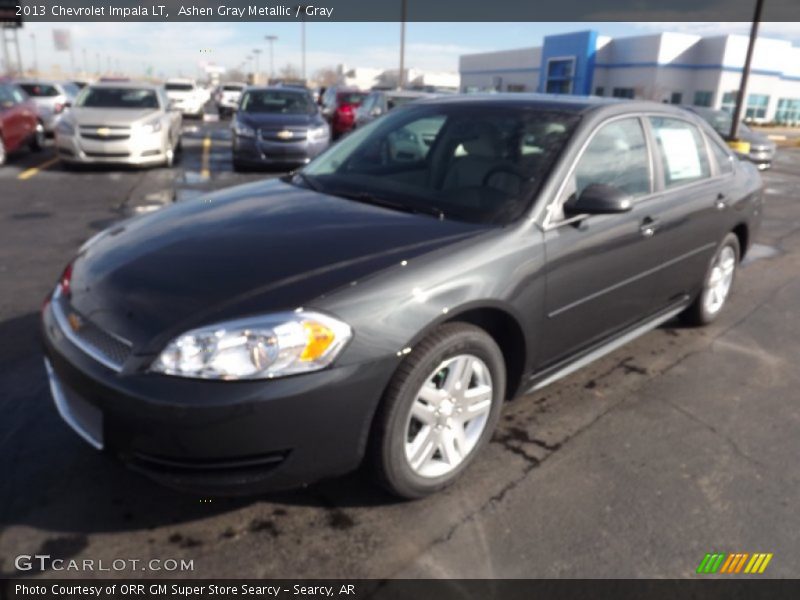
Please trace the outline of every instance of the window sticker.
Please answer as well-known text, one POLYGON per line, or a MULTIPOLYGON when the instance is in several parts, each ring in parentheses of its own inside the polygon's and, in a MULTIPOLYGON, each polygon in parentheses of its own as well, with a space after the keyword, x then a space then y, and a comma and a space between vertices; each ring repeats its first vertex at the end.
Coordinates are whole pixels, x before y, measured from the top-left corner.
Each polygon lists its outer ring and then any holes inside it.
POLYGON ((657 131, 666 160, 669 179, 672 181, 698 178, 702 176, 702 170, 697 145, 691 130, 687 129, 680 129, 664 128, 657 131))

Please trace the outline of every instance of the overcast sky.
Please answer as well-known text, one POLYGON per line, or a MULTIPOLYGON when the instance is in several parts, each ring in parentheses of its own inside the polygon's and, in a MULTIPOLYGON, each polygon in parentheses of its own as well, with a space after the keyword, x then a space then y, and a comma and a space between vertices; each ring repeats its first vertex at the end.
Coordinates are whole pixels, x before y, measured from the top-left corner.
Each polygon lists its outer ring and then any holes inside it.
MULTIPOLYGON (((28 69, 32 65, 34 37, 40 68, 49 68, 58 64, 65 73, 70 67, 70 53, 54 51, 52 29, 65 28, 71 31, 76 69, 97 73, 99 60, 101 71, 106 71, 108 64, 130 75, 144 75, 150 68, 156 76, 200 76, 200 62, 210 62, 230 68, 237 68, 254 49, 260 49, 260 70, 267 73, 269 67, 269 51, 264 35, 278 35, 274 48, 275 71, 289 62, 299 68, 301 61, 301 25, 297 23, 220 23, 27 23, 20 33, 23 62, 28 69)), ((749 32, 749 23, 572 23, 408 23, 406 27, 406 66, 414 68, 437 71, 457 71, 459 54, 539 45, 544 35, 593 28, 601 34, 615 37, 662 31, 677 31, 707 35, 749 32)), ((306 23, 307 72, 309 76, 317 69, 342 64, 352 67, 396 68, 398 64, 400 24, 396 23, 314 23, 306 23)), ((800 23, 764 23, 761 35, 791 40, 800 46, 800 23)))

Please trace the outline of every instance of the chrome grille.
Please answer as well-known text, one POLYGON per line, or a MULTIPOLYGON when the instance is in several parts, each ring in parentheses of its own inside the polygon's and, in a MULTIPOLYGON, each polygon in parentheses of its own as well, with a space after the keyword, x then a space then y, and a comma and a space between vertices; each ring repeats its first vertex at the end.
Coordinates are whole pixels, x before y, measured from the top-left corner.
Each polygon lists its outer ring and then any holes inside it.
POLYGON ((130 135, 124 134, 119 134, 99 135, 95 133, 91 133, 81 132, 81 138, 86 139, 100 141, 119 141, 126 140, 130 139, 130 135))
POLYGON ((56 292, 52 299, 53 312, 62 331, 71 342, 87 354, 114 371, 120 372, 125 362, 131 354, 132 344, 122 338, 104 330, 72 309, 66 299, 61 296, 60 292, 56 292))
POLYGON ((260 135, 262 139, 267 141, 291 143, 296 142, 305 141, 307 137, 307 128, 301 127, 271 127, 260 129, 260 135))

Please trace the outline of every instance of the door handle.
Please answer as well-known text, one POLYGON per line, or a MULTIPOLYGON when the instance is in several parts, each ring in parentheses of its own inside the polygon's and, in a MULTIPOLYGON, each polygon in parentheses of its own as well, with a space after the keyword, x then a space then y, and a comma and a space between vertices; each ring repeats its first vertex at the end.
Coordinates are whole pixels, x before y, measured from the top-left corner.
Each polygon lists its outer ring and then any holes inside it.
POLYGON ((715 208, 720 211, 724 210, 728 207, 728 203, 725 200, 725 196, 723 193, 719 193, 715 201, 715 208))
POLYGON ((657 220, 650 217, 645 217, 640 225, 640 232, 643 237, 648 238, 653 237, 656 231, 658 222, 657 220))

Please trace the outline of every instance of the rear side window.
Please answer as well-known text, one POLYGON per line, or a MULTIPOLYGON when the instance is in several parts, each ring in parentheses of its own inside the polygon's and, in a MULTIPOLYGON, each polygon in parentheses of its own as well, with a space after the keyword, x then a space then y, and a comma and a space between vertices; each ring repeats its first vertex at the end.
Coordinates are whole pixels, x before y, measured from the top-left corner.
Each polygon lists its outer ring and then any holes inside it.
POLYGON ((59 91, 55 86, 47 84, 29 83, 21 83, 20 86, 27 94, 33 97, 54 97, 59 95, 59 91))
POLYGON ((701 133, 696 127, 689 123, 679 119, 660 117, 650 117, 650 121, 656 140, 664 172, 664 181, 666 189, 702 180, 710 177, 710 165, 701 133))
POLYGON ((651 182, 650 165, 644 133, 639 118, 625 118, 601 126, 588 145, 577 163, 574 174, 575 198, 590 184, 606 184, 620 189, 635 197, 649 194, 651 190, 651 182))
POLYGON ((733 169, 733 158, 729 151, 720 144, 715 139, 709 139, 709 144, 712 153, 716 161, 720 174, 732 173, 733 169))

